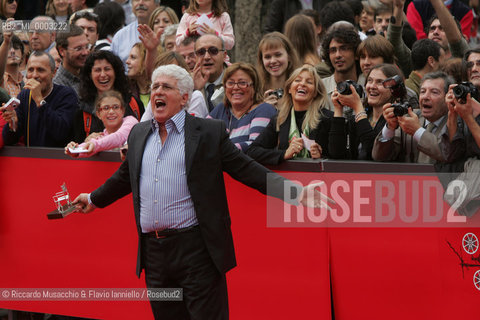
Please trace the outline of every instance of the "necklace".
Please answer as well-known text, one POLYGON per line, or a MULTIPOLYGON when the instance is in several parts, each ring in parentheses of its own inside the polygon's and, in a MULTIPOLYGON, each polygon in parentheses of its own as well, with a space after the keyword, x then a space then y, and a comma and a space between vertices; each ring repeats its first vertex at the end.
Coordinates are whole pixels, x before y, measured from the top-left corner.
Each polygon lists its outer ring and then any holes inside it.
POLYGON ((372 128, 375 128, 376 124, 378 120, 377 118, 377 121, 374 121, 373 119, 373 114, 369 117, 369 121, 372 128))

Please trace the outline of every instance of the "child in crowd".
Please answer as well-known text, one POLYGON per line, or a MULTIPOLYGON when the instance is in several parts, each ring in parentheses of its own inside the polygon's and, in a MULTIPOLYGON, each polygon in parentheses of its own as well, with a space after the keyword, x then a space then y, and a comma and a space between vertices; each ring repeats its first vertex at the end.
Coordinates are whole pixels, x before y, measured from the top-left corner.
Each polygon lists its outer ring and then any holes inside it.
POLYGON ((95 108, 98 118, 102 121, 105 128, 102 133, 94 133, 87 138, 84 143, 80 144, 72 141, 65 148, 65 154, 69 155, 74 158, 79 157, 89 157, 99 152, 122 147, 125 143, 132 128, 138 122, 136 118, 132 116, 128 116, 124 118, 125 108, 125 103, 122 96, 118 91, 113 90, 109 90, 100 94, 95 103, 95 108), (77 153, 70 150, 87 150, 87 152, 77 153))
POLYGON ((189 6, 182 17, 176 35, 176 44, 180 45, 185 38, 189 36, 202 35, 208 33, 214 34, 220 37, 223 40, 226 51, 232 49, 234 45, 234 33, 229 14, 227 12, 227 6, 224 0, 190 0, 189 6), (213 25, 213 28, 205 23, 200 25, 196 21, 204 14, 207 16, 213 25))

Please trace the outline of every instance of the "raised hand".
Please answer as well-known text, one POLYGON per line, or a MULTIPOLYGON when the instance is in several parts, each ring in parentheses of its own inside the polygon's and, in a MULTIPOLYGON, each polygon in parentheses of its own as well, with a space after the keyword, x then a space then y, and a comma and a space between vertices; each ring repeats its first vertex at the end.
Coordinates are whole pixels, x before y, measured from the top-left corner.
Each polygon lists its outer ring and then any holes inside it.
POLYGON ((139 33, 139 37, 147 51, 151 51, 156 50, 160 42, 160 40, 156 37, 154 32, 153 31, 149 26, 144 24, 139 24, 141 25, 138 25, 137 29, 139 33))

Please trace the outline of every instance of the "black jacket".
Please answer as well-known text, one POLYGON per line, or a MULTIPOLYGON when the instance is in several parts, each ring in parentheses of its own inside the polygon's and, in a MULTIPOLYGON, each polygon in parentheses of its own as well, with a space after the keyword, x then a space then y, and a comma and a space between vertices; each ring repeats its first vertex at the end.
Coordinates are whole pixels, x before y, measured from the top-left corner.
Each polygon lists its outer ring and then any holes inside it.
MULTIPOLYGON (((277 132, 276 127, 277 117, 273 118, 265 129, 252 143, 247 153, 251 157, 262 164, 267 165, 276 165, 284 161, 285 152, 289 145, 290 115, 280 127, 279 131, 277 132)), ((315 129, 310 131, 309 138, 314 140, 322 147, 322 157, 324 158, 329 156, 328 147, 329 143, 328 143, 331 120, 333 112, 325 109, 323 111, 324 115, 315 129)))

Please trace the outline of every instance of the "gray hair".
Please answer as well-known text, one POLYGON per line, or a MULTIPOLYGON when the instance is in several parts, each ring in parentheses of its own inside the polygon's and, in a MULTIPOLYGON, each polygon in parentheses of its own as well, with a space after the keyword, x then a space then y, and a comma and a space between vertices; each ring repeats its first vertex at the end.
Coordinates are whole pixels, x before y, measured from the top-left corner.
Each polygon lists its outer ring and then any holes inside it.
POLYGON ((183 68, 172 64, 164 65, 159 67, 155 69, 152 75, 152 86, 156 78, 163 76, 171 77, 177 80, 177 85, 181 95, 188 93, 188 98, 187 105, 188 105, 193 92, 194 86, 193 80, 189 73, 183 68))
POLYGON ((165 44, 165 38, 169 36, 176 35, 179 24, 175 24, 167 26, 161 36, 161 44, 164 48, 165 44))
POLYGON ((454 79, 449 75, 445 73, 442 71, 435 71, 426 74, 422 77, 421 84, 422 85, 426 80, 430 80, 443 79, 444 81, 444 94, 448 93, 449 87, 450 85, 456 83, 454 79))
POLYGON ((49 63, 52 73, 55 71, 55 67, 56 67, 54 58, 48 53, 43 51, 33 51, 31 55, 31 56, 40 57, 46 55, 49 61, 49 63))
POLYGON ((42 21, 55 22, 55 21, 52 17, 44 15, 39 15, 32 19, 32 23, 34 21, 38 21, 38 20, 42 21))

